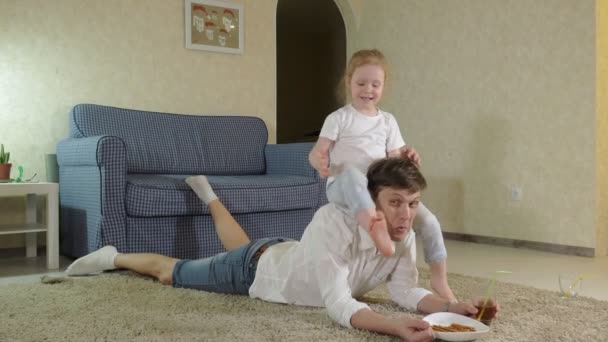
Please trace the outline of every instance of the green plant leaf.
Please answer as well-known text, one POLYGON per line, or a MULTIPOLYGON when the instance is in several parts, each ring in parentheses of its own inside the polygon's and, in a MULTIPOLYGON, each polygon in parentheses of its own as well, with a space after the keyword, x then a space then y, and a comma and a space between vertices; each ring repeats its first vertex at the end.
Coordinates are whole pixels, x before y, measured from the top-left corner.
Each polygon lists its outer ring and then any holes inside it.
POLYGON ((3 164, 8 163, 10 159, 10 152, 6 152, 5 154, 4 145, 2 144, 0 144, 0 163, 3 164))

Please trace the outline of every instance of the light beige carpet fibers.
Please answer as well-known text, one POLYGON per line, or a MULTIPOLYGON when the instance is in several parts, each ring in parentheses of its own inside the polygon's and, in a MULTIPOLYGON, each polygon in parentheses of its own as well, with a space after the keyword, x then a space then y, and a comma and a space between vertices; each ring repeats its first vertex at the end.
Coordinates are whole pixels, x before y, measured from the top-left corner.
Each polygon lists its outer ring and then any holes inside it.
MULTIPOLYGON (((242 296, 220 295, 191 290, 176 289, 126 273, 113 273, 93 277, 59 279, 55 282, 37 284, 0 286, 0 341, 388 341, 397 340, 390 337, 342 328, 330 320, 324 309, 300 307, 268 303, 242 296)), ((608 341, 608 302, 585 298, 561 298, 558 293, 504 283, 500 283, 501 317, 491 325, 492 333, 484 341, 608 341)), ((408 314, 390 302, 386 289, 382 287, 362 298, 376 310, 389 315, 408 314)), ((460 298, 470 298, 470 290, 481 283, 481 279, 450 274, 450 284, 460 298)), ((428 281, 426 273, 422 272, 421 284, 426 285, 428 281)))

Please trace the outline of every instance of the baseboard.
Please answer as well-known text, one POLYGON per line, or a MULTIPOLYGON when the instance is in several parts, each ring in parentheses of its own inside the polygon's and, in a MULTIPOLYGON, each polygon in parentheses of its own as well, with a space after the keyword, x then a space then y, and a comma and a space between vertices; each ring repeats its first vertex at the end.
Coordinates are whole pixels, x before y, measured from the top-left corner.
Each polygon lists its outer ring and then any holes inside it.
POLYGON ((595 249, 593 248, 563 245, 539 242, 493 237, 447 232, 442 232, 445 239, 494 245, 518 248, 524 248, 561 254, 591 257, 595 257, 595 249))
MULTIPOLYGON (((17 247, 13 248, 4 248, 0 249, 0 258, 22 257, 26 257, 26 248, 24 247, 17 247)), ((38 246, 37 251, 37 256, 45 256, 46 254, 46 247, 44 246, 38 246)))

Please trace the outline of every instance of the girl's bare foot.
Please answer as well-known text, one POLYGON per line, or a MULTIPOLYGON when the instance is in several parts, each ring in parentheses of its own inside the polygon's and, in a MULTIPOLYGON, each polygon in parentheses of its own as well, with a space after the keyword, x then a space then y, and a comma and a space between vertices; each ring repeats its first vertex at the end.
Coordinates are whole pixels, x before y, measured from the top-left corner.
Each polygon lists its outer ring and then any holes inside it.
POLYGON ((357 220, 360 225, 366 228, 376 247, 381 254, 385 256, 391 256, 395 253, 394 245, 389 235, 386 220, 383 214, 375 209, 366 209, 361 211, 357 215, 357 220))

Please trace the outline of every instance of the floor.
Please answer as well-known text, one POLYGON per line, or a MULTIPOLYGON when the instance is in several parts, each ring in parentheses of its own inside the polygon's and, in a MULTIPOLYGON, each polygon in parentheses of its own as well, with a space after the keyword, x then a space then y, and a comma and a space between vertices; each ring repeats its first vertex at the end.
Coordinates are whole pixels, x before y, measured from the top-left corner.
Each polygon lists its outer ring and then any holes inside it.
MULTIPOLYGON (((608 301, 608 257, 589 258, 563 255, 517 248, 503 247, 449 240, 445 242, 449 253, 448 264, 449 272, 475 276, 488 277, 496 270, 509 270, 513 273, 501 275, 499 280, 555 291, 559 291, 558 278, 559 274, 570 273, 577 275, 586 274, 591 275, 582 281, 581 295, 608 301)), ((38 282, 41 275, 62 275, 62 271, 70 264, 71 259, 60 257, 60 270, 49 272, 46 268, 46 260, 44 256, 34 258, 0 255, 0 285, 15 283, 31 283, 38 282)), ((418 261, 419 267, 426 267, 420 249, 418 249, 418 261)))
MULTIPOLYGON (((519 248, 514 248, 457 241, 446 240, 446 247, 448 251, 448 271, 453 273, 490 278, 493 272, 501 270, 511 271, 511 274, 501 274, 498 279, 507 282, 530 286, 548 290, 559 291, 559 283, 558 279, 560 274, 572 274, 575 278, 581 275, 588 277, 582 280, 580 295, 608 301, 608 257, 599 257, 593 258, 564 255, 519 248)), ((421 249, 419 247, 417 260, 419 268, 425 267, 421 249)), ((421 245, 420 241, 417 245, 421 245)))

